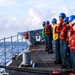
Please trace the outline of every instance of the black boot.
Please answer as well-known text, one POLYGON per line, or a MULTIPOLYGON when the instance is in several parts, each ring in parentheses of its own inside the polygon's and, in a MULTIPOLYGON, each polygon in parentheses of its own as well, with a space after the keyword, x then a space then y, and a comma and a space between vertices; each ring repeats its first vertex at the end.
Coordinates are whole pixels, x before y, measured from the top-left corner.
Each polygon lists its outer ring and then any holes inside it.
POLYGON ((54 52, 48 51, 48 54, 52 54, 54 52))
POLYGON ((51 50, 51 53, 53 53, 53 50, 51 50))
POLYGON ((62 62, 60 61, 54 61, 54 64, 62 64, 62 62))
POLYGON ((68 65, 64 64, 61 68, 61 69, 68 68, 68 65))
POLYGON ((48 54, 52 54, 53 52, 54 51, 50 50, 49 49, 48 54))
POLYGON ((48 52, 49 50, 47 46, 45 48, 45 52, 48 52))

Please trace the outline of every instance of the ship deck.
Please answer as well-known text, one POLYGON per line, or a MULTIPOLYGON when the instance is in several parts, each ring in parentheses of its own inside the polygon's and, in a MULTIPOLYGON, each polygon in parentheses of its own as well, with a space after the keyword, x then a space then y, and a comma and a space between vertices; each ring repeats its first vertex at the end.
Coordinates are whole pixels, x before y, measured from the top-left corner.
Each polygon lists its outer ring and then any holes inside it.
POLYGON ((61 65, 55 65, 53 61, 55 60, 55 53, 51 54, 49 54, 43 50, 45 49, 44 46, 45 45, 36 45, 30 48, 31 52, 31 60, 33 60, 33 62, 37 63, 35 64, 35 68, 25 67, 24 67, 19 70, 18 70, 17 66, 18 68, 19 66, 22 62, 22 55, 19 56, 18 60, 13 61, 9 66, 10 68, 11 66, 15 67, 15 71, 12 67, 12 69, 6 69, 6 70, 9 74, 10 75, 52 75, 52 71, 55 70, 60 70, 62 74, 60 75, 69 75, 69 70, 63 69, 61 69, 61 65), (36 70, 38 71, 35 71, 36 70))

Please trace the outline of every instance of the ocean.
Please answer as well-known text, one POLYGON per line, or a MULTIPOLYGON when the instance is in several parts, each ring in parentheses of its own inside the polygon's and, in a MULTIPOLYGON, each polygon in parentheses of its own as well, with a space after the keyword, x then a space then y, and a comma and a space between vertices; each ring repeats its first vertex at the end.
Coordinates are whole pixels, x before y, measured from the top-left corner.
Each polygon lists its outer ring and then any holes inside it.
POLYGON ((4 42, 0 42, 0 65, 5 65, 6 62, 6 64, 9 63, 12 59, 13 54, 14 55, 18 55, 24 50, 27 48, 28 48, 28 44, 25 42, 11 42, 13 43, 9 42, 6 42, 4 47, 4 42))

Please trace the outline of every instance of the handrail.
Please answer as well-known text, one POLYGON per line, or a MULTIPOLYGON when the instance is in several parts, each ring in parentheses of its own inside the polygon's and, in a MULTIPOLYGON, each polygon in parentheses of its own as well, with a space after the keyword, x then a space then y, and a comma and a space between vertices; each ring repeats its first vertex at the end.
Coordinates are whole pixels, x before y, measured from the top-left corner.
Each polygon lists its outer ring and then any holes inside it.
MULTIPOLYGON (((24 37, 26 32, 23 33, 19 33, 17 35, 11 36, 10 37, 7 37, 6 38, 4 37, 3 39, 0 39, 0 59, 2 59, 2 60, 0 60, 0 63, 2 62, 2 64, 6 65, 7 63, 6 63, 8 61, 7 58, 12 60, 12 61, 13 55, 16 55, 19 56, 19 54, 21 54, 21 53, 24 49, 26 49, 28 46, 26 47, 27 44, 26 42, 25 43, 23 39, 25 39, 23 38, 24 37), (11 54, 11 57, 8 57, 9 54, 11 54), (14 40, 15 37, 16 41, 14 40), (7 40, 9 40, 8 42, 7 40), (4 62, 2 62, 3 60, 4 62), (19 36, 20 36, 20 37, 19 36), (13 40, 14 40, 14 41, 13 40), (7 42, 6 41, 7 41, 7 42)), ((36 43, 36 33, 39 33, 41 30, 33 30, 33 31, 28 31, 30 37, 29 37, 29 40, 31 42, 31 44, 33 44, 36 43)), ((1 65, 1 64, 0 64, 1 65)))
POLYGON ((5 39, 0 39, 0 41, 4 40, 5 39))
POLYGON ((2 65, 5 65, 5 67, 8 61, 9 61, 8 59, 12 60, 14 54, 14 55, 17 54, 18 57, 21 51, 22 52, 24 50, 26 45, 25 42, 23 41, 23 36, 20 35, 14 35, 14 36, 7 37, 5 38, 5 37, 3 39, 0 39, 0 59, 2 59, 2 60, 0 60, 0 66, 2 64, 2 65), (15 37, 15 41, 13 41, 15 37), (19 36, 21 37, 19 38, 19 36), (8 39, 9 41, 7 41, 8 39), (25 45, 23 45, 24 43, 25 45), (22 38, 20 39, 20 38, 22 38))
MULTIPOLYGON (((11 37, 7 37, 7 38, 4 37, 2 40, 1 38, 0 41, 4 40, 4 38, 6 39, 12 38, 11 37)), ((14 37, 18 36, 17 35, 13 35, 15 36, 11 36, 14 37)))

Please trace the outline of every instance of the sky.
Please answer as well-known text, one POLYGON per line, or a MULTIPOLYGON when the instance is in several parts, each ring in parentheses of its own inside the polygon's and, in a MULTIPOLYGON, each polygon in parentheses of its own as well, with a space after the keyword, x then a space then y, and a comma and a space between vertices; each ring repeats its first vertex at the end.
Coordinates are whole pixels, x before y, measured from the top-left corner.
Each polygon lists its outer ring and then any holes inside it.
POLYGON ((0 39, 6 37, 17 34, 17 32, 22 32, 27 31, 28 28, 28 30, 41 29, 42 27, 42 21, 47 21, 47 20, 51 21, 52 18, 56 18, 58 19, 59 14, 62 12, 66 13, 67 16, 69 16, 73 14, 75 14, 75 7, 74 3, 75 5, 75 0, 0 0, 0 39))

